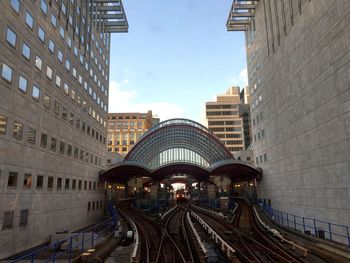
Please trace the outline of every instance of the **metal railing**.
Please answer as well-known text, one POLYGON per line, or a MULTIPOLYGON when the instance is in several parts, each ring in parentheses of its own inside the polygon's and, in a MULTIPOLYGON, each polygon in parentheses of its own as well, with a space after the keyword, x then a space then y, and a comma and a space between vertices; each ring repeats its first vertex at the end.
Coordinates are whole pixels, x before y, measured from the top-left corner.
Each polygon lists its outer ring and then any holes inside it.
POLYGON ((290 228, 301 231, 306 234, 308 234, 318 238, 337 242, 342 243, 350 247, 350 227, 338 224, 331 223, 326 221, 318 220, 313 218, 303 217, 287 213, 274 209, 270 206, 263 203, 258 203, 263 209, 270 219, 282 226, 290 228))
POLYGON ((116 225, 116 216, 97 224, 87 228, 80 232, 74 233, 70 236, 63 239, 57 241, 52 244, 48 245, 19 257, 8 261, 10 263, 22 262, 24 261, 32 263, 40 259, 40 262, 45 263, 54 263, 57 259, 62 258, 66 259, 68 263, 72 261, 74 252, 79 252, 83 253, 84 251, 97 245, 102 242, 105 236, 101 238, 98 236, 110 231, 114 229, 116 225))

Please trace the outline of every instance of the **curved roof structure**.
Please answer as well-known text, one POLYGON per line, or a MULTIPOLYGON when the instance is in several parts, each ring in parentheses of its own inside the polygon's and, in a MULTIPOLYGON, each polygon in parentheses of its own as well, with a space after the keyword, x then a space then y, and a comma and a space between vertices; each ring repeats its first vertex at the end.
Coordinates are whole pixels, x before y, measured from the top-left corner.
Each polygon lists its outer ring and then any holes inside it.
POLYGON ((146 133, 141 138, 128 154, 123 161, 104 172, 101 176, 102 181, 124 182, 135 176, 146 176, 158 181, 163 179, 170 175, 180 173, 191 175, 198 180, 205 180, 214 175, 227 175, 236 181, 247 180, 261 177, 262 171, 257 169, 253 166, 241 161, 235 160, 231 153, 218 138, 214 135, 204 126, 196 122, 185 119, 172 119, 160 123, 152 128, 146 133))
POLYGON ((152 169, 160 166, 166 163, 170 163, 180 161, 185 161, 193 164, 197 164, 205 168, 218 161, 233 159, 231 152, 225 147, 221 141, 204 126, 196 122, 186 119, 172 119, 160 123, 152 128, 142 136, 138 143, 134 146, 125 158, 126 161, 133 161, 152 169))

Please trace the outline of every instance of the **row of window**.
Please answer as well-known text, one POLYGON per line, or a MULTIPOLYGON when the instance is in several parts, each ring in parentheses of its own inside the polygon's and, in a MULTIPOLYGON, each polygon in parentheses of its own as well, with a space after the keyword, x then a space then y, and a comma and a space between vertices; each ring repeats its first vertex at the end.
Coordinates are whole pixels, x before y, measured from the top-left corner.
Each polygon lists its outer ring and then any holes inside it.
POLYGON ((256 115, 253 119, 253 126, 258 125, 260 121, 262 121, 264 117, 263 116, 263 111, 260 112, 260 113, 256 115))
MULTIPOLYGON (((84 88, 100 107, 107 113, 107 104, 102 101, 96 94, 92 89, 92 88, 88 86, 86 82, 84 82, 84 88)), ((6 36, 8 43, 14 47, 16 47, 16 41, 17 35, 13 30, 8 27, 7 29, 6 36)), ((31 29, 33 29, 34 20, 32 15, 26 10, 25 21, 26 25, 31 29)), ((30 53, 31 49, 27 43, 23 42, 22 53, 24 57, 28 60, 30 60, 30 53)), ((41 42, 45 43, 46 32, 40 25, 38 28, 38 37, 41 42)), ((55 42, 50 38, 48 42, 48 47, 51 55, 55 53, 55 42)), ((57 48, 57 58, 60 63, 63 63, 63 55, 62 51, 57 48)), ((107 97, 107 90, 102 84, 102 88, 100 81, 98 81, 95 73, 94 79, 96 83, 102 89, 107 97)), ((67 58, 65 62, 65 67, 67 71, 71 71, 71 63, 67 58)), ((77 70, 72 66, 72 74, 74 78, 78 81, 77 70)), ((79 84, 83 86, 83 81, 82 77, 79 73, 79 84)), ((78 49, 74 46, 74 55, 78 56, 78 49)), ((80 55, 80 63, 84 64, 84 60, 82 55, 80 55)), ((86 70, 89 71, 89 65, 86 61, 85 66, 86 70)), ((51 77, 48 78, 52 79, 52 70, 50 67, 50 73, 51 77)), ((93 72, 90 67, 90 76, 92 77, 93 72)), ((64 31, 63 27, 59 27, 61 28, 63 33, 63 40, 64 38, 64 31)), ((40 71, 41 67, 42 61, 39 57, 40 65, 40 71)))
POLYGON ((227 104, 221 105, 223 104, 217 105, 208 105, 207 103, 206 108, 207 109, 239 109, 237 108, 240 106, 231 104, 227 104))
POLYGON ((242 145, 243 143, 243 141, 241 140, 226 140, 228 141, 224 141, 225 145, 242 145))
POLYGON ((87 212, 88 210, 88 212, 93 211, 96 209, 96 210, 104 208, 103 207, 103 202, 102 200, 100 201, 96 201, 88 202, 87 212))
MULTIPOLYGON (((122 152, 124 153, 128 151, 128 148, 127 147, 123 147, 119 148, 120 147, 115 147, 114 150, 114 152, 122 152)), ((112 147, 108 147, 107 150, 109 152, 113 152, 113 148, 112 147)))
MULTIPOLYGON (((61 154, 65 154, 69 157, 73 157, 82 161, 88 162, 88 163, 101 166, 102 165, 102 161, 100 157, 96 156, 76 147, 74 147, 70 144, 69 144, 62 140, 59 142, 57 138, 51 136, 51 140, 49 144, 49 137, 46 133, 41 133, 40 138, 40 147, 49 149, 52 152, 58 152, 61 154)), ((22 140, 24 136, 24 125, 18 121, 14 121, 12 131, 12 136, 18 140, 22 140)), ((37 131, 35 128, 28 126, 27 129, 27 134, 26 141, 31 144, 36 144, 37 140, 37 131)), ((7 122, 8 122, 6 117, 0 114, 0 134, 6 134, 7 130, 7 122)))
POLYGON ((243 147, 226 147, 230 150, 228 151, 235 152, 243 150, 243 147))
POLYGON ((111 127, 133 127, 137 126, 139 128, 143 126, 143 121, 137 121, 133 122, 135 121, 130 121, 118 122, 110 121, 108 123, 110 128, 111 127))
POLYGON ((259 163, 261 164, 267 162, 267 154, 265 153, 263 154, 262 154, 256 157, 256 165, 260 164, 259 163))
POLYGON ((100 183, 95 181, 81 180, 66 178, 50 176, 38 175, 34 177, 31 173, 25 173, 21 178, 17 172, 10 171, 8 177, 7 184, 7 188, 12 188, 26 189, 28 190, 34 187, 38 190, 54 190, 52 189, 60 190, 64 189, 65 190, 73 190, 71 191, 80 190, 94 190, 92 191, 100 190, 101 186, 100 183))
POLYGON ((240 125, 243 123, 239 120, 235 120, 237 121, 209 121, 208 124, 209 126, 214 125, 240 125))
POLYGON ((215 128, 210 128, 208 129, 212 132, 238 132, 242 131, 242 127, 225 127, 227 128, 223 127, 213 127, 215 128))
MULTIPOLYGON (((101 143, 106 144, 106 138, 101 134, 93 129, 83 121, 81 121, 80 117, 72 112, 68 112, 68 110, 66 106, 62 104, 62 105, 56 100, 55 100, 47 93, 41 96, 41 90, 38 85, 34 84, 31 88, 31 95, 33 99, 37 102, 39 102, 41 97, 45 108, 49 109, 53 108, 53 112, 58 116, 62 115, 61 116, 64 121, 68 121, 71 125, 75 125, 75 127, 90 136, 90 129, 91 131, 91 136, 101 143)), ((1 74, 2 78, 9 82, 12 81, 13 70, 7 64, 3 63, 2 68, 1 74)), ((21 92, 25 93, 29 92, 29 87, 27 78, 19 74, 18 81, 18 88, 21 92)), ((88 114, 94 116, 92 117, 97 119, 95 111, 92 111, 89 106, 88 114)), ((87 112, 87 107, 85 101, 83 101, 83 110, 87 112)), ((3 115, 2 119, 6 119, 3 115)))
POLYGON ((262 130, 258 130, 258 133, 254 135, 254 142, 256 142, 264 138, 265 138, 265 133, 264 129, 260 129, 262 130))
POLYGON ((208 116, 238 116, 239 114, 239 112, 237 111, 207 111, 206 114, 208 116))

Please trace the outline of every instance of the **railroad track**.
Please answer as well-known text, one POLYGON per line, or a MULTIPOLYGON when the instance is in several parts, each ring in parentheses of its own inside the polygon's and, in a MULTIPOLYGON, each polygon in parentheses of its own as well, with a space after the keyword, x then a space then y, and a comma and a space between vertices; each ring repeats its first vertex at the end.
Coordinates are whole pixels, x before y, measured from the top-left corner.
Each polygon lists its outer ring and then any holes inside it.
POLYGON ((290 255, 273 242, 266 237, 264 233, 259 229, 249 206, 240 205, 236 211, 235 217, 232 225, 231 224, 205 213, 201 211, 196 211, 217 233, 221 233, 223 238, 227 242, 234 248, 236 249, 238 259, 243 262, 299 262, 299 260, 290 255))
POLYGON ((189 241, 189 236, 187 228, 187 221, 186 217, 187 209, 181 206, 180 205, 177 209, 168 216, 164 225, 162 239, 158 251, 159 261, 157 256, 157 263, 160 262, 178 263, 183 262, 183 263, 190 262, 195 262, 193 257, 191 244, 189 241), (163 253, 163 262, 160 257, 163 253))

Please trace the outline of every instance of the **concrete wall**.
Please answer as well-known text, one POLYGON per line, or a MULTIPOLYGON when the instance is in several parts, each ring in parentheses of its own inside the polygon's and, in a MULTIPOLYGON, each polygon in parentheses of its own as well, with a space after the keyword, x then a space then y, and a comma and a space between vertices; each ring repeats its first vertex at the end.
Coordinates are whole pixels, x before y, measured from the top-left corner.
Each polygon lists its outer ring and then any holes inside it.
POLYGON ((336 223, 350 225, 350 48, 350 1, 346 0, 302 0, 299 7, 297 1, 292 1, 292 10, 289 1, 277 1, 277 9, 274 8, 274 1, 265 1, 258 2, 256 10, 256 33, 246 33, 249 84, 252 88, 252 106, 253 134, 256 138, 253 144, 255 157, 265 156, 255 164, 262 167, 264 172, 263 179, 258 184, 259 196, 270 200, 274 208, 293 214, 325 220, 336 223), (282 2, 284 3, 284 16, 283 12, 282 2), (260 133, 260 139, 256 137, 260 133))

